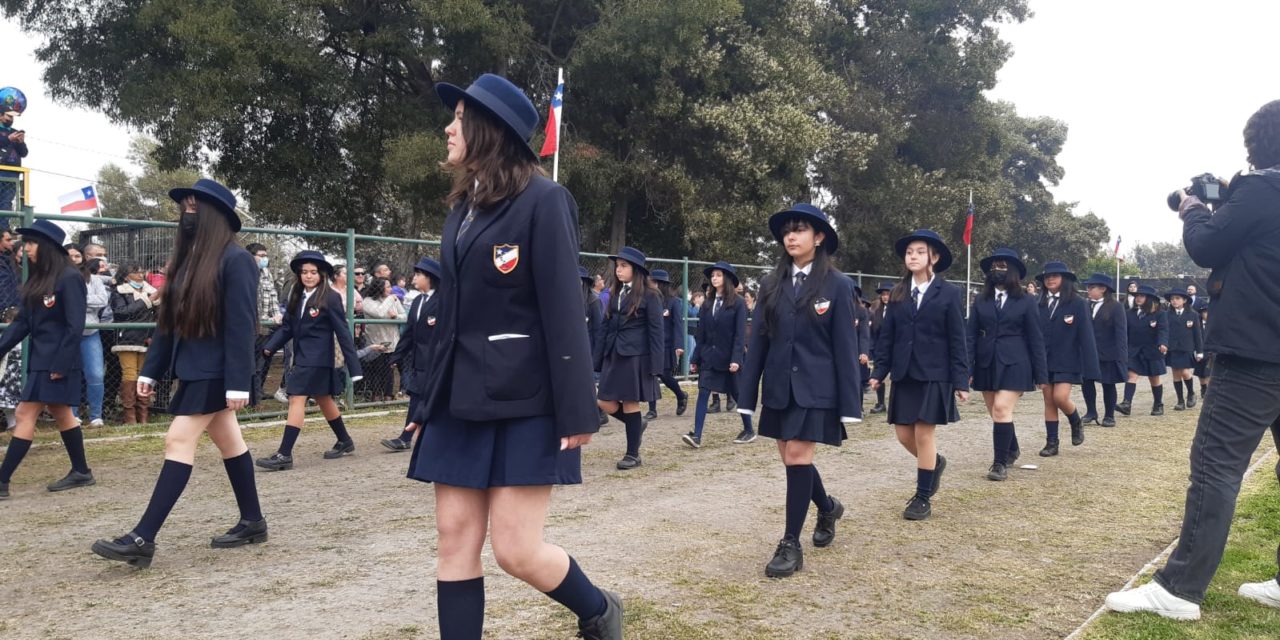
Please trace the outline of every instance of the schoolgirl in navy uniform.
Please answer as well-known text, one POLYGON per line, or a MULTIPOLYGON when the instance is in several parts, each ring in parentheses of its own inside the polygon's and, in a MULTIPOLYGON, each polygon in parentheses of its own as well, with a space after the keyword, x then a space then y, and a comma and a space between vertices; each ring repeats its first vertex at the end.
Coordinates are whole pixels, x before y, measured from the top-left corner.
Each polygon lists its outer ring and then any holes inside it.
MULTIPOLYGON (((1193 371, 1195 376, 1200 379, 1200 396, 1204 397, 1210 382, 1212 354, 1206 354, 1197 361, 1193 371)), ((1207 336, 1209 309, 1209 301, 1201 296, 1194 304, 1194 308, 1200 319, 1202 336, 1207 336)), ((1280 435, 1280 431, 1275 431, 1276 435, 1280 435)))
POLYGON ((449 640, 479 640, 483 634, 484 586, 481 553, 488 533, 499 566, 572 610, 579 617, 579 633, 588 640, 621 640, 623 607, 617 595, 597 589, 565 551, 542 540, 553 484, 580 484, 581 447, 598 429, 592 391, 592 364, 586 322, 571 321, 584 310, 576 263, 579 233, 577 207, 569 191, 545 177, 528 142, 538 124, 538 112, 519 88, 499 76, 484 74, 465 91, 451 84, 436 84, 436 92, 455 117, 446 130, 449 155, 443 166, 452 172, 451 211, 444 224, 441 243, 441 314, 437 319, 433 369, 409 430, 420 429, 409 468, 408 477, 435 484, 437 597, 440 637, 449 640))
MULTIPOLYGON (((651 279, 656 285, 663 302, 663 325, 665 345, 663 369, 658 375, 656 381, 662 383, 676 395, 677 402, 676 415, 681 417, 687 409, 688 396, 681 388, 674 375, 684 351, 683 346, 678 346, 676 341, 681 338, 684 321, 684 310, 682 302, 673 292, 673 286, 667 271, 656 269, 651 273, 651 279)), ((656 405, 657 399, 656 394, 649 402, 649 412, 644 416, 646 420, 656 418, 656 405)))
MULTIPOLYGON (((738 396, 736 375, 744 362, 744 352, 746 345, 747 310, 745 300, 739 297, 736 289, 740 281, 733 267, 728 262, 718 262, 702 271, 711 283, 711 288, 700 309, 696 333, 696 346, 690 361, 692 371, 698 373, 698 394, 695 404, 695 428, 681 438, 690 447, 699 448, 710 394, 723 393, 733 402, 738 396)), ((744 427, 733 442, 743 445, 756 439, 750 415, 740 413, 744 427)))
POLYGON ((1046 446, 1039 452, 1042 457, 1056 456, 1059 452, 1059 410, 1068 417, 1073 447, 1084 443, 1083 421, 1070 396, 1071 386, 1083 383, 1085 379, 1100 378, 1097 348, 1087 302, 1078 295, 1075 289, 1077 278, 1063 262, 1046 262, 1042 273, 1035 278, 1045 288, 1040 305, 1040 315, 1043 323, 1050 387, 1042 389, 1046 432, 1046 446))
MULTIPOLYGON (((436 295, 441 277, 441 266, 437 261, 428 257, 423 257, 415 264, 412 285, 419 295, 413 298, 401 336, 391 359, 401 372, 402 386, 409 395, 409 407, 406 417, 406 427, 412 418, 425 392, 432 365, 435 331, 440 313, 440 298, 436 295)), ((414 431, 403 429, 398 437, 381 440, 381 445, 393 451, 410 450, 414 431)))
MULTIPOLYGON (((594 354, 602 337, 604 317, 604 303, 596 292, 595 287, 598 281, 603 287, 603 280, 597 276, 591 276, 586 268, 580 265, 578 269, 579 277, 582 282, 582 291, 585 319, 588 331, 591 353, 594 354)), ((607 425, 609 416, 597 406, 598 418, 598 424, 602 427, 607 425)), ((593 371, 593 391, 597 388, 599 373, 593 371)))
POLYGON ((1168 349, 1169 335, 1167 314, 1161 309, 1161 298, 1150 285, 1139 285, 1133 297, 1134 307, 1129 311, 1126 319, 1128 334, 1128 380, 1125 386, 1124 399, 1117 407, 1117 411, 1127 416, 1131 414, 1133 397, 1139 376, 1148 377, 1153 395, 1153 407, 1150 415, 1163 415, 1163 390, 1161 378, 1167 368, 1165 358, 1168 349))
MULTIPOLYGON (((884 321, 887 310, 893 284, 888 282, 881 282, 876 289, 877 298, 871 309, 869 356, 873 364, 875 360, 875 350, 884 321)), ((874 387, 876 402, 871 410, 872 414, 882 413, 886 411, 885 402, 885 393, 886 385, 869 385, 874 387)), ((867 382, 870 384, 870 377, 867 382)))
POLYGON ((931 514, 931 498, 937 492, 947 460, 936 451, 935 426, 960 421, 955 397, 967 402, 969 391, 963 292, 938 275, 952 264, 951 253, 938 234, 924 228, 900 239, 895 244, 896 252, 903 257, 908 272, 892 291, 884 325, 877 343, 875 367, 871 385, 876 389, 891 374, 894 382, 890 391, 888 419, 896 428, 898 440, 917 460, 917 489, 904 511, 905 519, 924 520, 931 514))
POLYGON ((1168 365, 1172 370, 1174 386, 1178 401, 1173 409, 1180 411, 1196 406, 1196 397, 1193 385, 1193 369, 1204 357, 1204 344, 1199 315, 1189 308, 1190 295, 1186 289, 1168 291, 1164 297, 1169 301, 1171 309, 1166 312, 1169 325, 1168 351, 1166 358, 1168 365), (1184 384, 1186 394, 1184 400, 1184 384))
POLYGON ((1026 277, 1026 266, 1015 250, 999 248, 979 262, 985 278, 984 290, 972 307, 967 326, 967 347, 972 389, 981 392, 993 425, 993 462, 986 477, 991 481, 1007 480, 1007 471, 1020 455, 1013 415, 1018 399, 1026 392, 1045 387, 1049 379, 1042 326, 1034 297, 1026 293, 1021 280, 1026 277))
POLYGON ((87 303, 87 285, 79 270, 71 261, 64 246, 65 232, 51 221, 39 220, 30 227, 15 230, 21 235, 30 270, 26 281, 20 289, 19 313, 0 337, 0 358, 30 336, 30 342, 23 353, 28 365, 28 375, 16 408, 16 426, 0 468, 0 499, 9 498, 9 481, 31 447, 37 419, 46 408, 56 421, 72 467, 65 477, 47 486, 48 491, 60 491, 96 484, 86 460, 82 431, 76 414, 81 400, 82 372, 80 344, 84 329, 87 303))
POLYGON ((155 552, 154 538, 189 481, 200 435, 206 431, 219 450, 239 508, 240 521, 225 534, 212 539, 213 548, 228 548, 267 541, 267 525, 259 505, 252 458, 242 436, 235 412, 252 404, 256 332, 258 322, 257 287, 260 275, 255 258, 234 242, 241 225, 235 213, 235 195, 214 180, 201 179, 192 187, 171 190, 169 196, 179 204, 179 226, 167 271, 169 275, 152 342, 136 384, 139 398, 152 395, 156 381, 172 374, 178 387, 167 407, 174 417, 165 439, 165 459, 148 506, 135 529, 117 539, 96 541, 91 549, 100 556, 140 567, 149 567, 155 552))
POLYGON ((652 378, 661 371, 664 363, 665 339, 663 332, 663 305, 660 295, 650 282, 644 254, 631 247, 623 247, 619 254, 608 258, 614 262, 615 280, 611 288, 610 302, 606 309, 602 337, 594 354, 595 369, 601 373, 597 397, 599 409, 623 422, 626 432, 626 454, 616 465, 619 470, 634 469, 642 464, 640 450, 645 425, 640 410, 640 404, 652 398, 657 390, 652 378))
POLYGON ((345 385, 341 370, 335 366, 335 342, 354 383, 363 378, 362 369, 347 322, 341 296, 327 285, 334 269, 319 251, 303 250, 291 261, 290 266, 297 279, 290 292, 282 324, 275 330, 262 348, 262 355, 268 360, 287 343, 293 342, 293 364, 284 389, 289 397, 286 426, 278 450, 268 457, 257 459, 258 466, 271 471, 287 470, 293 467, 293 448, 304 424, 307 400, 314 399, 336 437, 334 446, 323 454, 324 459, 335 459, 354 453, 354 444, 346 429, 334 397, 343 393, 345 385))
POLYGON ((1114 427, 1117 401, 1116 385, 1127 381, 1128 340, 1127 315, 1124 304, 1115 299, 1115 284, 1112 277, 1095 273, 1082 284, 1086 286, 1098 355, 1099 367, 1099 378, 1086 380, 1082 386, 1087 412, 1082 421, 1087 424, 1098 420, 1096 408, 1096 382, 1102 385, 1103 393, 1104 415, 1099 423, 1104 427, 1114 427))
POLYGON ((855 296, 854 301, 854 321, 858 339, 858 348, 859 378, 862 383, 861 394, 865 394, 869 387, 870 373, 870 355, 872 348, 870 328, 871 322, 871 313, 864 302, 862 289, 856 280, 850 279, 853 283, 855 296))
POLYGON ((819 509, 812 540, 815 547, 827 547, 834 541, 836 521, 845 513, 841 503, 828 494, 813 461, 817 443, 840 446, 847 437, 845 425, 862 420, 860 385, 856 358, 857 338, 853 323, 853 288, 829 258, 839 247, 839 239, 824 213, 813 205, 801 203, 773 215, 769 221, 770 231, 786 252, 774 270, 762 281, 759 300, 752 315, 753 329, 745 366, 739 378, 739 413, 752 415, 760 398, 759 433, 776 440, 787 478, 784 535, 764 571, 768 577, 788 577, 804 567, 799 536, 811 502, 819 509))

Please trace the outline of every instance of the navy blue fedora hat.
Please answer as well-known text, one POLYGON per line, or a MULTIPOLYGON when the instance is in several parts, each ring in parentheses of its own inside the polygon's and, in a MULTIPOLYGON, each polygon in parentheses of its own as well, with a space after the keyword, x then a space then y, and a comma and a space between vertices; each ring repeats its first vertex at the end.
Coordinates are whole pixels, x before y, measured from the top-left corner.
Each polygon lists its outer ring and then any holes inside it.
POLYGON ((616 261, 620 259, 629 262, 647 276, 649 275, 649 271, 646 266, 647 259, 644 253, 632 247, 625 246, 615 255, 606 256, 611 260, 616 261))
POLYGON ((1151 285, 1140 284, 1134 295, 1145 295, 1159 300, 1161 297, 1151 285))
POLYGON ((890 282, 880 282, 877 286, 875 291, 878 293, 889 291, 893 291, 894 283, 890 282))
POLYGON ((420 258, 414 267, 414 271, 420 271, 433 275, 438 283, 442 278, 442 269, 439 262, 429 257, 423 257, 420 258))
POLYGON ((714 270, 720 270, 733 281, 735 287, 739 285, 740 281, 735 269, 728 262, 720 261, 703 269, 703 275, 709 280, 714 270))
POLYGON ((1042 270, 1042 273, 1036 276, 1036 280, 1043 284, 1045 276, 1057 274, 1068 278, 1074 281, 1078 280, 1075 274, 1069 269, 1065 263, 1058 261, 1050 261, 1045 264, 1042 270))
POLYGON ((942 239, 936 232, 928 229, 918 229, 912 233, 897 240, 895 244, 895 251, 900 257, 904 257, 908 246, 915 241, 923 241, 931 245, 939 255, 938 261, 934 267, 934 273, 942 272, 949 268, 953 261, 951 252, 942 239))
POLYGON ((580 279, 587 282, 589 284, 594 284, 594 278, 590 274, 585 266, 578 265, 578 274, 580 279))
POLYGON ((445 107, 451 111, 455 109, 459 100, 465 100, 468 106, 477 106, 498 119, 513 135, 517 137, 536 161, 538 154, 530 145, 530 141, 537 127, 539 115, 533 103, 521 89, 502 76, 487 73, 482 75, 464 90, 456 85, 440 82, 435 85, 435 90, 445 107))
POLYGON ((234 194, 226 187, 217 181, 209 179, 200 179, 191 187, 181 187, 170 190, 168 196, 179 204, 188 196, 194 195, 197 199, 202 200, 212 204, 226 216, 233 231, 239 232, 242 226, 241 221, 235 212, 237 200, 234 194))
POLYGON ((1165 300, 1170 300, 1172 296, 1180 296, 1184 298, 1184 300, 1190 300, 1191 297, 1184 286, 1184 288, 1177 288, 1171 289, 1164 294, 1165 300))
POLYGON ((32 226, 19 228, 15 230, 17 234, 24 237, 37 236, 43 237, 53 243, 61 251, 66 255, 70 252, 64 247, 66 236, 65 231, 55 223, 48 220, 41 219, 33 222, 32 226))
POLYGON ((290 262, 290 268, 295 274, 299 273, 302 265, 308 262, 316 264, 320 270, 332 274, 334 270, 333 266, 325 257, 321 252, 313 250, 303 250, 296 255, 290 262))
POLYGON ((980 261, 980 266, 983 272, 989 272, 993 263, 999 260, 1003 260, 1016 265, 1018 270, 1020 279, 1025 279, 1027 272, 1025 264, 1020 257, 1017 252, 1012 249, 1002 247, 995 250, 991 255, 984 258, 980 261))
POLYGON ((654 269, 650 274, 650 279, 659 282, 671 284, 669 273, 665 270, 659 269, 654 269))
POLYGON ((1085 287, 1097 285, 1106 287, 1113 292, 1115 291, 1115 283, 1113 278, 1105 274, 1098 273, 1094 273, 1082 283, 1085 287))
POLYGON ((830 255, 837 250, 839 245, 839 238, 827 215, 815 206, 807 203, 798 203, 785 210, 777 212, 770 217, 769 222, 770 231, 779 243, 783 242, 782 226, 788 221, 794 219, 803 220, 813 226, 815 230, 822 231, 826 237, 823 246, 830 255))

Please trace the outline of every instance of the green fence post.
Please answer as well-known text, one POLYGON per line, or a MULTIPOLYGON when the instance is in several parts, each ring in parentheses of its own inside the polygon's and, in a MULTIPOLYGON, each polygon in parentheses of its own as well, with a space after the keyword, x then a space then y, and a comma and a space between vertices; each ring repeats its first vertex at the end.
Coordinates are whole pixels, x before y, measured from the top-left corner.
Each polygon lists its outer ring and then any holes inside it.
MULTIPOLYGON (((22 362, 21 381, 24 389, 29 376, 30 354, 29 346, 30 340, 29 337, 23 339, 22 346, 23 355, 22 362)), ((22 213, 22 222, 21 227, 31 227, 34 221, 34 211, 33 207, 21 205, 21 200, 18 200, 19 206, 22 213)), ((15 244, 15 250, 21 254, 21 282, 26 283, 28 272, 28 260, 24 249, 15 244)))
MULTIPOLYGON (((682 263, 685 302, 682 306, 684 316, 681 320, 680 326, 682 327, 680 348, 685 349, 688 344, 688 306, 690 303, 691 290, 689 276, 689 260, 687 256, 682 256, 682 263)), ((692 353, 685 353, 680 362, 681 376, 689 376, 689 364, 692 353)))
MULTIPOLYGON (((345 244, 345 256, 346 264, 345 268, 347 285, 346 298, 348 302, 345 310, 347 319, 348 329, 354 339, 355 333, 355 290, 354 286, 355 252, 355 232, 354 228, 348 228, 346 232, 347 236, 345 244)), ((347 411, 354 411, 355 407, 354 398, 354 384, 350 376, 347 376, 346 394, 347 411)))

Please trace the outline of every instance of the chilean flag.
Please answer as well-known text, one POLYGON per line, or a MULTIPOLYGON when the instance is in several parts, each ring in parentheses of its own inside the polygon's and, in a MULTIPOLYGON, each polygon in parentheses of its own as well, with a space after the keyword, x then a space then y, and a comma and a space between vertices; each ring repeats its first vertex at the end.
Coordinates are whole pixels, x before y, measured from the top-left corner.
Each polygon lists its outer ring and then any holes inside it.
POLYGON ((963 239, 965 245, 967 246, 971 245, 974 216, 975 213, 973 204, 971 203, 968 208, 963 239))
POLYGON ((1122 237, 1118 236, 1116 242, 1113 254, 1113 256, 1120 260, 1122 262, 1124 261, 1122 257, 1119 257, 1118 253, 1121 245, 1121 238, 1122 237))
POLYGON ((87 186, 75 191, 59 196, 60 208, 61 213, 67 213, 83 211, 96 211, 98 207, 98 203, 94 186, 87 186))
POLYGON ((545 130, 545 140, 539 155, 543 157, 553 155, 558 151, 558 133, 562 110, 564 90, 563 80, 557 86, 551 105, 545 130))

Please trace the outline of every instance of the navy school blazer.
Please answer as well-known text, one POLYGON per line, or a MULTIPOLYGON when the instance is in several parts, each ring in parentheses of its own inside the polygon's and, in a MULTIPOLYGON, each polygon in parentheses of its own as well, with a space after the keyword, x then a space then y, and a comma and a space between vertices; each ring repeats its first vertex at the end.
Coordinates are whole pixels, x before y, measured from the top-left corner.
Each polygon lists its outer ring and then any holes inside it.
POLYGON ((747 311, 744 298, 737 298, 732 306, 722 306, 719 312, 713 315, 711 306, 705 304, 700 308, 695 337, 695 347, 689 363, 704 369, 719 371, 728 371, 732 363, 744 364, 744 353, 746 346, 747 311))
POLYGON ((1170 352, 1174 351, 1196 353, 1203 353, 1203 337, 1199 314, 1192 309, 1184 309, 1182 315, 1178 316, 1175 310, 1166 311, 1169 326, 1168 335, 1168 348, 1170 352))
POLYGON ((649 370, 654 376, 664 371, 665 338, 663 328, 663 312, 665 308, 660 295, 654 290, 644 291, 640 307, 632 314, 625 308, 620 312, 616 307, 616 302, 611 297, 609 309, 605 311, 601 339, 594 353, 594 370, 600 371, 608 355, 615 352, 622 356, 641 356, 649 358, 649 370))
POLYGON ((362 376, 362 370, 353 340, 347 324, 342 298, 338 293, 322 283, 312 295, 325 295, 323 308, 319 309, 304 306, 300 312, 290 313, 286 310, 282 323, 276 328, 263 346, 263 350, 273 354, 292 339, 294 343, 294 366, 333 368, 335 364, 335 337, 343 355, 348 372, 353 379, 362 376))
POLYGON ((79 345, 84 331, 87 302, 87 286, 80 271, 75 266, 68 266, 55 282, 53 293, 34 305, 22 304, 15 319, 0 337, 0 356, 7 353, 27 337, 31 339, 24 359, 31 371, 65 374, 82 368, 79 345))
MULTIPOLYGON (((842 418, 862 418, 861 380, 857 359, 857 339, 854 324, 852 287, 846 285, 847 278, 832 269, 821 284, 812 276, 803 284, 799 297, 791 281, 783 283, 778 292, 776 326, 765 327, 768 322, 765 300, 758 301, 752 317, 753 328, 745 365, 739 373, 739 408, 755 411, 758 398, 768 409, 785 410, 794 396, 798 407, 837 410, 842 418), (820 287, 811 303, 802 302, 806 290, 820 287), (764 398, 760 398, 762 377, 764 398)), ((760 290, 769 290, 769 275, 760 290)))
POLYGON ((603 305, 597 293, 591 292, 589 298, 584 304, 584 309, 591 351, 593 355, 601 339, 601 335, 604 320, 603 305))
POLYGON ((870 327, 871 323, 871 312, 867 309, 855 298, 853 303, 854 309, 855 324, 857 331, 858 343, 857 352, 859 356, 864 355, 870 355, 872 347, 870 327))
MULTIPOLYGON (((255 342, 258 324, 257 287, 259 280, 259 270, 255 259, 245 249, 230 243, 222 254, 219 270, 222 306, 214 336, 198 339, 185 339, 157 329, 139 376, 158 381, 170 373, 179 380, 189 381, 223 379, 226 392, 250 393, 255 369, 255 342)), ((168 281, 172 287, 177 278, 168 281)))
POLYGON ((1127 314, 1123 304, 1113 299, 1108 298, 1103 301, 1095 316, 1092 317, 1099 362, 1127 362, 1128 354, 1127 314))
POLYGON ((1141 355, 1144 359, 1151 360, 1163 359, 1164 355, 1160 353, 1158 347, 1162 345, 1167 347, 1169 343, 1169 332, 1168 321, 1165 311, 1160 311, 1154 314, 1144 315, 1139 319, 1137 309, 1132 309, 1127 312, 1128 350, 1130 355, 1141 355))
POLYGON ((1028 294, 1017 298, 1007 297, 1003 308, 998 310, 996 300, 981 297, 973 303, 967 325, 967 342, 966 349, 969 365, 969 376, 978 367, 988 368, 997 363, 1004 365, 1026 364, 1030 366, 1034 385, 1048 384, 1048 374, 1045 341, 1035 299, 1028 294))
POLYGON ((411 303, 406 322, 402 329, 400 338, 395 349, 391 355, 391 362, 399 367, 402 377, 408 376, 407 391, 417 394, 424 393, 432 363, 434 342, 440 307, 438 291, 433 291, 429 297, 425 294, 417 295, 411 303))
POLYGON ((674 370, 679 363, 675 355, 675 349, 684 347, 683 342, 679 342, 683 327, 687 321, 683 301, 678 297, 674 296, 666 302, 663 317, 665 344, 664 369, 674 370))
POLYGON ((887 305, 883 305, 878 309, 873 308, 868 311, 870 315, 870 344, 868 353, 874 361, 875 348, 885 319, 887 309, 887 305))
POLYGON ((543 416, 553 416, 558 436, 592 433, 599 429, 592 373, 591 354, 586 322, 566 321, 581 316, 583 303, 577 260, 579 248, 578 208, 569 191, 544 176, 534 176, 523 192, 477 214, 467 232, 459 241, 458 230, 469 209, 465 202, 454 207, 445 222, 441 244, 442 279, 435 297, 440 298, 432 369, 423 400, 411 420, 421 426, 437 410, 466 421, 488 421, 543 416))
POLYGON ((1089 320, 1090 310, 1087 299, 1077 296, 1069 300, 1061 300, 1051 319, 1045 297, 1041 302, 1040 315, 1043 324, 1048 367, 1051 372, 1081 373, 1084 379, 1096 380, 1100 377, 1098 353, 1094 335, 1093 323, 1089 320))
POLYGON ((890 301, 875 349, 875 370, 871 378, 882 382, 891 373, 895 381, 909 377, 922 381, 949 382, 955 390, 968 391, 968 359, 966 351, 966 333, 961 290, 940 276, 936 277, 925 293, 918 311, 913 318, 914 303, 909 295, 901 302, 890 301), (915 374, 908 377, 908 370, 915 374))

